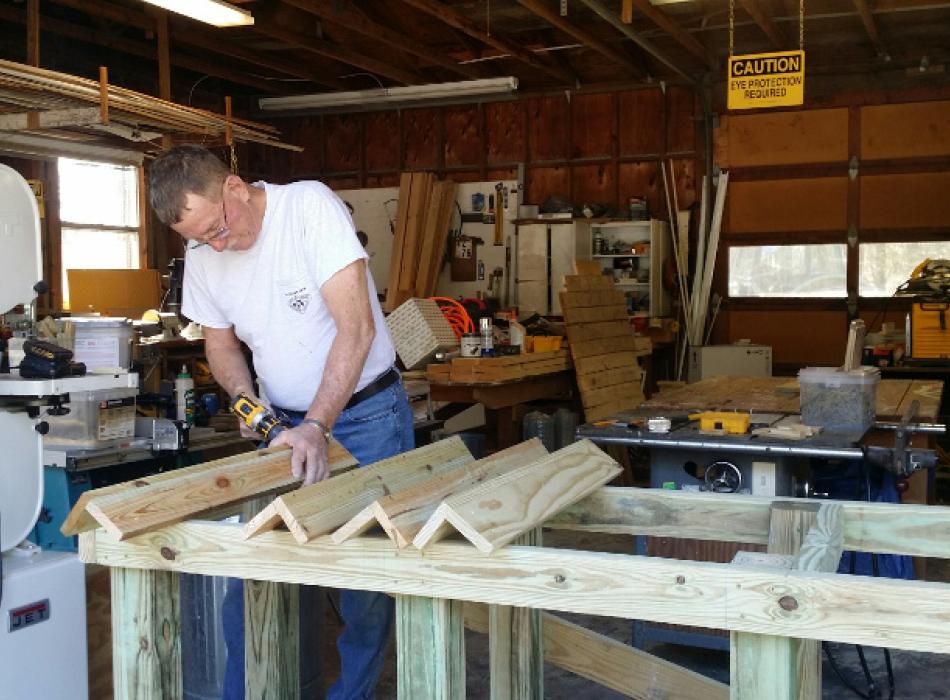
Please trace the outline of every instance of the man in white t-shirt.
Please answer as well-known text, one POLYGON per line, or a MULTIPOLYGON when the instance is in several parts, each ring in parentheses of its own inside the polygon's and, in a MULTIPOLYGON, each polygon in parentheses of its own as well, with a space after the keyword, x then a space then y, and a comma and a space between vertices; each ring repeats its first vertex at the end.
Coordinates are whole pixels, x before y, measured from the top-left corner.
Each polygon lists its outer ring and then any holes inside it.
MULTIPOLYGON (((330 432, 364 465, 413 448, 412 415, 394 364, 395 354, 363 251, 344 203, 323 184, 311 181, 279 186, 261 182, 250 184, 228 171, 218 158, 202 147, 185 145, 172 148, 154 161, 149 168, 150 200, 159 218, 185 239, 187 248, 181 313, 202 326, 207 357, 216 381, 232 396, 241 392, 256 395, 241 343, 251 349, 254 368, 268 401, 290 414, 295 426, 281 433, 270 445, 288 444, 292 449, 292 472, 308 485, 328 477, 327 448, 330 432)), ((378 593, 342 591, 341 610, 346 626, 338 641, 342 662, 341 676, 328 695, 332 700, 371 697, 379 674, 392 621, 392 599, 378 593)), ((239 585, 229 585, 224 614, 227 631, 231 627, 225 697, 243 697, 243 633, 243 612, 237 609, 239 585)))

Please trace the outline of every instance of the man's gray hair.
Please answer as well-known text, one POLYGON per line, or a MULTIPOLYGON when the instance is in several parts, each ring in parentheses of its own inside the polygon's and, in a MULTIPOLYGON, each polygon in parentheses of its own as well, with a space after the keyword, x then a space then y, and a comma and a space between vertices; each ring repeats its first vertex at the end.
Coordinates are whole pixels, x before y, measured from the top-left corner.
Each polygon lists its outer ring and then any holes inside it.
POLYGON ((204 196, 213 201, 219 200, 221 196, 220 189, 230 172, 219 158, 204 147, 193 145, 178 145, 163 153, 151 163, 148 170, 149 176, 149 196, 150 202, 158 217, 164 224, 169 225, 180 222, 188 193, 204 196))

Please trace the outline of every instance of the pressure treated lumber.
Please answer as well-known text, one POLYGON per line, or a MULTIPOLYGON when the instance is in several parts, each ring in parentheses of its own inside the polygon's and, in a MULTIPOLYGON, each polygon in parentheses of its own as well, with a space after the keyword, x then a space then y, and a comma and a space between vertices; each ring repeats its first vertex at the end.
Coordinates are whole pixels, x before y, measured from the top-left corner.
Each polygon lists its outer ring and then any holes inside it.
POLYGON ((548 452, 536 437, 487 457, 426 480, 411 488, 375 500, 333 533, 331 537, 335 543, 341 543, 352 537, 363 534, 379 524, 399 549, 407 547, 443 499, 523 465, 544 457, 548 452))
MULTIPOLYGON (((634 698, 675 698, 679 700, 728 700, 729 686, 639 650, 629 645, 589 630, 549 613, 541 612, 544 661, 634 698)), ((480 633, 488 633, 488 606, 467 602, 464 607, 465 624, 467 628, 480 633)))
MULTIPOLYGON (((544 523, 545 527, 604 533, 677 537, 768 545, 771 505, 785 500, 743 495, 694 493, 682 491, 669 492, 629 487, 603 487, 544 523)), ((862 552, 905 554, 913 556, 945 558, 950 550, 950 507, 829 500, 822 503, 841 505, 843 549, 862 552)))
POLYGON ((412 541, 414 546, 420 549, 445 538, 454 528, 485 554, 489 554, 528 530, 539 525, 559 511, 615 477, 621 471, 618 464, 588 440, 582 440, 537 461, 514 470, 444 500, 412 541))
POLYGON ((458 600, 399 595, 396 600, 397 696, 401 698, 424 698, 434 700, 463 700, 465 696, 465 668, 463 602, 458 600))
POLYGON ((933 622, 950 616, 950 586, 941 583, 806 572, 776 572, 753 567, 535 547, 504 547, 490 557, 474 557, 469 543, 439 542, 423 551, 394 549, 387 537, 362 537, 337 545, 327 538, 300 547, 288 532, 275 531, 245 542, 238 524, 192 520, 121 542, 99 529, 80 535, 82 561, 126 568, 142 568, 279 581, 547 609, 678 624, 941 653, 950 653, 950 628, 933 622), (790 595, 798 606, 789 611, 779 602, 790 595))
POLYGON ((414 486, 428 479, 474 461, 473 457, 459 437, 453 437, 401 454, 280 496, 248 522, 244 528, 245 536, 250 538, 272 529, 282 521, 299 543, 304 544, 315 537, 329 533, 352 518, 375 500, 414 486))
MULTIPOLYGON (((276 447, 215 460, 189 468, 167 472, 84 493, 65 520, 61 530, 68 536, 100 525, 118 538, 123 539, 175 522, 179 522, 198 513, 265 492, 291 486, 301 480, 291 474, 291 450, 287 447, 276 447)), ((330 443, 328 458, 331 473, 356 465, 356 460, 335 440, 330 443)))

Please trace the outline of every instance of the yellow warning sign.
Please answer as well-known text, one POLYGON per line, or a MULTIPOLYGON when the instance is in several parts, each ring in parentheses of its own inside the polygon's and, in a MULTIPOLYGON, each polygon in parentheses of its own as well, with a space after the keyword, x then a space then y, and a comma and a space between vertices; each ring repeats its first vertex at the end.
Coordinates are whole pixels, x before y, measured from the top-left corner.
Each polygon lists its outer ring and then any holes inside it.
POLYGON ((805 56, 802 50, 730 56, 729 62, 727 106, 730 110, 802 105, 803 99, 805 56))

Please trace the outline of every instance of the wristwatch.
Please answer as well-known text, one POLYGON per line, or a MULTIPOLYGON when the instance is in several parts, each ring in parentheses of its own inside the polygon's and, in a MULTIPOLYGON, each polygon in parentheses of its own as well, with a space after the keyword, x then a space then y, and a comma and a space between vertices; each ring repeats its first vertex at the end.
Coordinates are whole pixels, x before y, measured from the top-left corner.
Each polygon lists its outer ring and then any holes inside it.
POLYGON ((305 419, 301 421, 301 424, 308 424, 314 426, 320 430, 328 444, 329 444, 332 434, 330 429, 325 424, 320 421, 316 419, 305 419))

